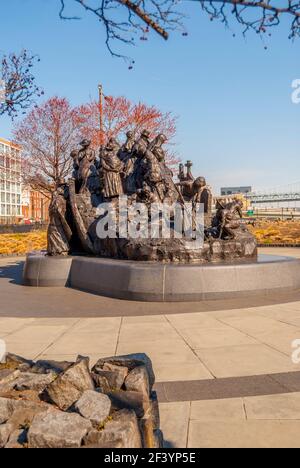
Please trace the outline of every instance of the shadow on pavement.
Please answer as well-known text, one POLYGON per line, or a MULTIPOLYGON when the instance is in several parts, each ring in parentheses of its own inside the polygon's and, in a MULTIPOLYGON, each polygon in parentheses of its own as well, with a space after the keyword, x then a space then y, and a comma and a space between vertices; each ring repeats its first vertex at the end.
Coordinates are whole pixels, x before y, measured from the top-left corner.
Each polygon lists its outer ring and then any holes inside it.
POLYGON ((11 284, 13 284, 22 285, 23 283, 22 279, 23 273, 24 261, 16 261, 16 263, 8 264, 10 265, 0 266, 0 279, 2 278, 9 279, 11 284))
POLYGON ((168 449, 172 449, 176 448, 174 444, 172 442, 165 440, 164 439, 163 448, 168 449))

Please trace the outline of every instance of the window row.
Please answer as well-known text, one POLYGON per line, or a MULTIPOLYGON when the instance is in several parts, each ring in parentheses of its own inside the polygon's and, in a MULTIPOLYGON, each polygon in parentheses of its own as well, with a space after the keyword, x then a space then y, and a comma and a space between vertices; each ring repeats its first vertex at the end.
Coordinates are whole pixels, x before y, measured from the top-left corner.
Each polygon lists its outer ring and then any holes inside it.
POLYGON ((21 194, 21 184, 19 183, 7 181, 0 180, 0 191, 21 194))
POLYGON ((21 216, 22 212, 21 210, 21 206, 9 205, 0 204, 0 215, 3 216, 21 216))
POLYGON ((17 194, 11 194, 3 192, 1 192, 0 197, 0 199, 1 203, 16 204, 21 204, 21 195, 17 194))

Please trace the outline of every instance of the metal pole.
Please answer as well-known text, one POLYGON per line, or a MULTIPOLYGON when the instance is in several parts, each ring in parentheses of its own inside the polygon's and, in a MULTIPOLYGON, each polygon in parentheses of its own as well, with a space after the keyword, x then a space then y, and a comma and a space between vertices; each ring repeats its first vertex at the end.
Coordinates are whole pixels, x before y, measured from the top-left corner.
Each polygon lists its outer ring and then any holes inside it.
POLYGON ((99 94, 99 120, 100 128, 99 126, 100 134, 100 146, 103 146, 104 143, 103 138, 104 140, 103 123, 103 87, 100 83, 98 86, 99 94))

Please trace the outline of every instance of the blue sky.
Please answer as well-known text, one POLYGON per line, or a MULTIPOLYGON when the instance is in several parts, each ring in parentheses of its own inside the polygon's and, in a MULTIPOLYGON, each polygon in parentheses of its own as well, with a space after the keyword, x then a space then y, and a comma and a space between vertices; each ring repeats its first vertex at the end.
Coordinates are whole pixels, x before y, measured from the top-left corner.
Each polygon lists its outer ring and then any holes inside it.
MULTIPOLYGON (((103 29, 92 16, 84 16, 82 21, 64 22, 58 18, 59 0, 0 0, 0 52, 17 51, 24 47, 40 55, 42 61, 35 70, 38 82, 46 90, 46 96, 58 95, 68 97, 73 104, 80 104, 96 96, 98 81, 103 83, 106 94, 124 95, 133 100, 156 105, 165 111, 171 111, 179 117, 177 138, 178 153, 184 160, 193 159, 195 174, 205 175, 209 183, 217 190, 224 185, 252 185, 257 188, 285 185, 300 180, 300 159, 298 153, 300 149, 300 105, 293 105, 291 99, 291 82, 300 77, 300 39, 294 43, 288 40, 288 25, 283 23, 268 42, 267 51, 257 35, 249 34, 246 40, 242 37, 239 27, 233 24, 236 37, 220 23, 212 23, 197 5, 187 4, 186 10, 190 17, 186 22, 189 33, 188 39, 175 32, 167 43, 152 33, 148 42, 138 41, 138 47, 127 50, 136 61, 135 69, 131 72, 123 61, 112 57, 105 47, 103 29), (37 11, 38 5, 42 5, 41 11, 37 11)), ((11 120, 2 117, 0 123, 0 136, 10 138, 11 120)))

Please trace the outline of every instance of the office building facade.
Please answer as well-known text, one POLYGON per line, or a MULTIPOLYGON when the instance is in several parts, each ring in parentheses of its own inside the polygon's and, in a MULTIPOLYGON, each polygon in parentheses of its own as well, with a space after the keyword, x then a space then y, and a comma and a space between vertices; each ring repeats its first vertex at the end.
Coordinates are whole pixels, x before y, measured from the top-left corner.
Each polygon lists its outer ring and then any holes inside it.
POLYGON ((245 195, 252 192, 252 187, 250 186, 242 186, 238 187, 225 187, 221 188, 221 196, 228 196, 240 194, 245 195))
POLYGON ((22 204, 21 195, 22 191, 21 184, 21 151, 19 147, 11 142, 0 137, 0 224, 10 224, 19 223, 22 219, 22 204))

